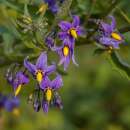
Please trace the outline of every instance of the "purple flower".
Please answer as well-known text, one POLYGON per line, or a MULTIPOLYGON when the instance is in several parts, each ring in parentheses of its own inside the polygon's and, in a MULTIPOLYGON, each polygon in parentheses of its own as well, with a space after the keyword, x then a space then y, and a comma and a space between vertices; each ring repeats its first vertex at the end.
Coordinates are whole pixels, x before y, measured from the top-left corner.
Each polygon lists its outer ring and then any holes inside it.
POLYGON ((9 80, 9 82, 12 86, 14 90, 14 94, 16 97, 19 93, 23 85, 27 84, 29 81, 29 79, 27 75, 26 75, 21 71, 20 71, 16 73, 15 77, 11 77, 13 78, 8 77, 11 78, 9 80))
POLYGON ((62 105, 61 100, 61 99, 58 98, 60 97, 54 94, 59 88, 62 88, 60 87, 64 85, 63 84, 62 79, 60 75, 57 75, 57 76, 54 80, 50 81, 50 80, 47 76, 44 81, 44 82, 41 83, 40 88, 43 90, 44 94, 44 98, 42 102, 42 107, 44 112, 47 113, 48 111, 50 102, 52 102, 55 98, 56 103, 55 101, 55 104, 57 107, 59 104, 59 107, 61 103, 62 105), (60 100, 60 102, 58 101, 60 100))
POLYGON ((108 24, 102 21, 99 26, 100 33, 99 36, 96 37, 96 39, 99 43, 103 44, 103 45, 108 47, 111 46, 114 48, 119 48, 119 43, 120 45, 123 41, 124 43, 124 39, 122 35, 116 31, 116 22, 114 17, 113 16, 109 16, 109 17, 111 20, 111 24, 108 24))
POLYGON ((28 61, 27 58, 24 60, 24 65, 33 76, 35 77, 39 84, 43 81, 41 80, 44 80, 46 76, 47 76, 56 70, 56 66, 54 65, 47 66, 47 56, 46 52, 45 52, 41 53, 41 54, 37 60, 36 65, 33 64, 28 61))
POLYGON ((57 52, 60 57, 60 60, 59 65, 64 64, 64 70, 66 70, 69 64, 71 59, 72 59, 72 60, 75 65, 78 65, 75 60, 74 51, 74 43, 72 43, 67 39, 66 38, 63 42, 63 45, 60 47, 54 47, 54 49, 53 50, 57 52))
POLYGON ((5 102, 4 106, 7 111, 11 112, 12 111, 19 106, 20 102, 18 98, 16 97, 12 97, 14 98, 8 98, 5 102))
POLYGON ((58 35, 61 40, 68 39, 69 37, 69 40, 73 43, 77 37, 83 35, 84 31, 83 33, 83 29, 84 28, 80 27, 80 20, 78 16, 74 16, 73 18, 73 22, 72 23, 65 21, 61 21, 59 24, 60 29, 61 27, 62 32, 59 32, 58 35))
POLYGON ((47 2, 48 6, 49 10, 51 10, 53 13, 57 13, 59 7, 58 6, 56 0, 44 0, 46 4, 47 2))

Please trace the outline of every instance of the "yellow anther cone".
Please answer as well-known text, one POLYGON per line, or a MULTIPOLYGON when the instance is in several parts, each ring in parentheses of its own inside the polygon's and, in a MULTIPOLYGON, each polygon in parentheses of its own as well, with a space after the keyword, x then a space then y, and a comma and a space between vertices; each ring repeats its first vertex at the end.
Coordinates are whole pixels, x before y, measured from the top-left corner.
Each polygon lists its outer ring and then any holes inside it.
POLYGON ((76 40, 78 36, 77 37, 77 33, 75 29, 71 29, 73 30, 70 30, 70 34, 72 35, 72 38, 73 36, 76 40))
POLYGON ((121 40, 122 40, 121 36, 118 34, 113 32, 111 35, 112 37, 113 38, 120 41, 121 40))
POLYGON ((18 85, 17 89, 15 91, 15 95, 16 97, 19 93, 21 89, 22 85, 20 85, 22 84, 18 85))

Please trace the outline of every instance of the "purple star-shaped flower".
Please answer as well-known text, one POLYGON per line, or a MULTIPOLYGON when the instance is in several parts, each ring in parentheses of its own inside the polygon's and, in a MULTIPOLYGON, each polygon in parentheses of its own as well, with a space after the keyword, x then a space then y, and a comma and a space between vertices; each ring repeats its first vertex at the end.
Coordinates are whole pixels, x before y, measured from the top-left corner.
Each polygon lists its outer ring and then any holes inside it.
POLYGON ((78 36, 80 36, 84 34, 84 31, 82 27, 80 27, 80 20, 78 16, 74 16, 73 18, 73 22, 72 23, 65 21, 61 21, 59 24, 60 29, 61 27, 62 32, 59 32, 58 35, 61 40, 68 39, 68 37, 72 44, 73 43, 74 43, 78 36))
POLYGON ((96 37, 96 39, 97 41, 105 46, 109 47, 110 46, 114 48, 119 48, 119 43, 120 45, 123 41, 124 43, 124 39, 122 35, 116 31, 116 22, 114 17, 113 16, 109 16, 109 17, 111 20, 111 24, 108 24, 102 21, 101 22, 99 26, 99 30, 100 32, 99 36, 96 37))
POLYGON ((63 41, 63 45, 60 46, 62 47, 54 47, 53 50, 57 52, 60 57, 60 60, 59 65, 64 64, 64 70, 66 70, 69 64, 71 59, 72 59, 73 63, 78 66, 78 65, 75 60, 74 51, 74 43, 71 43, 70 40, 66 39, 63 41))
POLYGON ((57 13, 59 7, 58 6, 56 0, 44 0, 44 2, 48 4, 49 11, 50 9, 53 13, 57 13))
POLYGON ((54 80, 50 81, 50 80, 47 76, 44 81, 44 82, 41 83, 40 88, 43 90, 44 94, 44 98, 42 102, 42 107, 44 112, 47 113, 49 109, 49 105, 51 101, 52 103, 54 100, 54 105, 55 105, 60 108, 64 107, 62 105, 62 104, 60 96, 58 96, 54 93, 60 88, 61 88, 62 85, 63 87, 62 77, 59 75, 57 75, 57 76, 54 80))
POLYGON ((33 64, 28 61, 27 58, 24 60, 24 64, 25 68, 27 68, 30 73, 35 77, 39 84, 43 81, 41 80, 44 80, 44 78, 52 73, 56 70, 56 66, 54 64, 49 66, 47 66, 47 56, 46 52, 45 52, 41 53, 41 54, 37 60, 36 65, 33 64))
POLYGON ((8 80, 9 82, 12 86, 14 90, 14 94, 16 97, 19 93, 23 85, 27 84, 29 81, 29 79, 27 75, 25 75, 22 71, 18 71, 20 72, 17 72, 15 76, 10 78, 10 75, 8 80))

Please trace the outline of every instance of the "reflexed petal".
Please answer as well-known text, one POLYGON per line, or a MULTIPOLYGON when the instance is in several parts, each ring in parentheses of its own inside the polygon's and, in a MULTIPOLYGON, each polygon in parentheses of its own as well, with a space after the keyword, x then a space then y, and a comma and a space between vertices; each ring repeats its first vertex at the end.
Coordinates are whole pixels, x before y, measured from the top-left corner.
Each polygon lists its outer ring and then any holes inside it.
POLYGON ((61 58, 58 64, 58 65, 62 65, 65 61, 65 57, 64 57, 62 58, 61 58))
POLYGON ((72 55, 72 60, 75 65, 78 66, 79 66, 77 62, 75 60, 74 51, 72 55))
POLYGON ((45 52, 41 53, 41 54, 37 60, 36 65, 37 69, 41 69, 44 70, 47 66, 47 56, 46 52, 45 52))
POLYGON ((47 113, 48 113, 49 107, 49 103, 47 101, 43 100, 42 103, 42 107, 44 112, 47 113))
POLYGON ((112 21, 111 20, 111 25, 112 31, 114 31, 116 27, 116 22, 114 17, 112 16, 108 16, 112 21))
POLYGON ((62 85, 63 87, 63 83, 62 78, 60 75, 56 75, 58 76, 51 82, 51 87, 56 90, 57 89, 59 89, 62 85))
POLYGON ((53 65, 48 66, 46 70, 45 70, 47 75, 48 75, 56 71, 56 65, 55 64, 53 65))
POLYGON ((60 28, 64 31, 68 31, 71 27, 72 26, 71 23, 64 21, 63 21, 58 24, 60 28))
POLYGON ((64 66, 64 71, 66 71, 70 62, 71 57, 70 56, 66 56, 68 57, 65 57, 64 66))
POLYGON ((80 22, 80 20, 79 16, 74 16, 73 19, 72 25, 75 27, 79 26, 80 22))
POLYGON ((42 81, 40 85, 40 88, 43 90, 47 89, 46 88, 51 86, 51 82, 49 78, 47 77, 49 76, 45 76, 45 77, 42 81))
POLYGON ((36 71, 36 66, 30 63, 27 59, 28 58, 25 58, 24 63, 25 68, 27 68, 29 72, 33 74, 34 76, 36 71))
POLYGON ((55 92, 54 95, 54 103, 58 108, 63 109, 63 106, 61 98, 59 94, 57 93, 59 92, 55 92))
POLYGON ((111 25, 107 24, 103 22, 101 22, 101 28, 102 28, 104 33, 106 36, 110 36, 113 30, 112 31, 111 25))

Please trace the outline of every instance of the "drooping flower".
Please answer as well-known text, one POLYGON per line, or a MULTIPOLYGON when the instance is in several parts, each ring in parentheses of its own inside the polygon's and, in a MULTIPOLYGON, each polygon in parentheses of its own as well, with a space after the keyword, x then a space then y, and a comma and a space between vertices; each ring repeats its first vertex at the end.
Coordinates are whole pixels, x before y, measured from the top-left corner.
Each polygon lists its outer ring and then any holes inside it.
POLYGON ((9 76, 7 79, 8 81, 12 86, 14 90, 14 94, 16 97, 19 93, 23 85, 27 84, 29 81, 29 79, 27 75, 26 75, 21 71, 19 71, 19 73, 18 71, 14 77, 13 76, 9 76))
POLYGON ((25 68, 27 68, 30 73, 35 77, 39 84, 43 81, 41 80, 44 80, 44 78, 52 73, 56 70, 56 66, 54 64, 49 66, 47 66, 47 56, 46 52, 45 52, 41 53, 41 54, 37 60, 36 65, 33 64, 29 62, 27 58, 24 60, 24 64, 25 68))
POLYGON ((48 4, 48 5, 49 11, 50 9, 53 13, 57 13, 58 9, 59 8, 57 3, 56 0, 44 0, 44 2, 48 4))
POLYGON ((124 39, 123 37, 120 33, 116 31, 116 22, 114 17, 113 16, 109 16, 109 17, 111 20, 111 24, 108 24, 102 21, 100 22, 99 29, 100 33, 99 34, 96 38, 97 41, 103 45, 108 47, 111 46, 113 48, 117 48, 115 49, 119 48, 119 43, 120 45, 123 41, 124 43, 124 39))
POLYGON ((54 105, 60 108, 63 108, 61 107, 62 103, 60 97, 55 94, 56 91, 63 86, 62 77, 60 75, 56 75, 58 76, 53 80, 52 81, 47 77, 46 77, 44 82, 41 83, 40 88, 43 90, 44 96, 42 103, 42 107, 44 112, 46 113, 48 112, 50 103, 54 101, 55 99, 54 105))
POLYGON ((60 27, 62 31, 58 33, 58 35, 61 40, 68 39, 73 43, 77 37, 83 35, 84 33, 84 31, 82 27, 80 27, 80 20, 78 16, 74 16, 73 18, 73 22, 71 23, 66 21, 62 21, 59 23, 59 27, 60 27))
POLYGON ((60 60, 59 65, 64 64, 64 70, 66 70, 69 64, 71 59, 72 59, 73 63, 76 65, 78 65, 75 60, 74 51, 74 43, 71 43, 70 40, 66 39, 63 41, 63 45, 60 46, 62 47, 54 47, 54 49, 53 50, 57 52, 60 57, 60 60))

